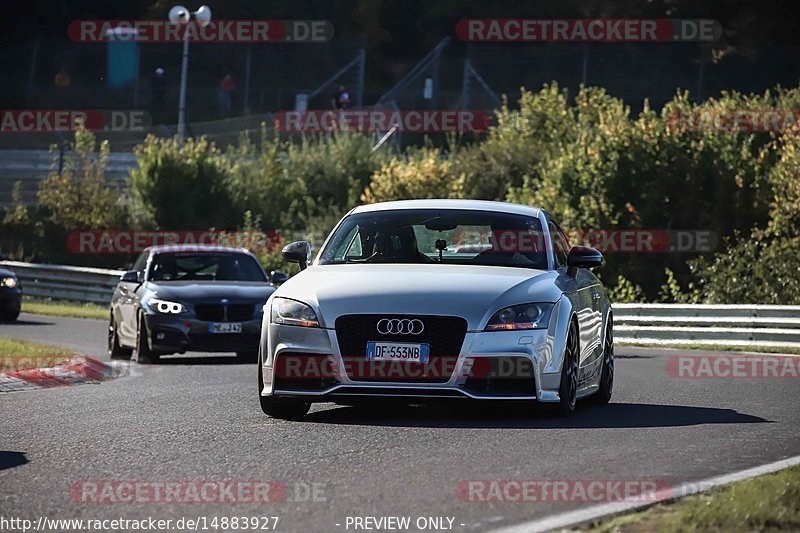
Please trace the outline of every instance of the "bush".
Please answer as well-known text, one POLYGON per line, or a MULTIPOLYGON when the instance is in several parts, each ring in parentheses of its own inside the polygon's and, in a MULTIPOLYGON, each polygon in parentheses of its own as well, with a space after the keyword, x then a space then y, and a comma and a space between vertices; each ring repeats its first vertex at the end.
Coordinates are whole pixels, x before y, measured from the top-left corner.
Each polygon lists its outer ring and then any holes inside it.
POLYGON ((151 135, 135 150, 139 168, 132 171, 130 182, 131 190, 132 224, 138 228, 177 230, 188 230, 212 228, 225 229, 235 228, 244 214, 236 211, 227 184, 227 161, 213 143, 204 138, 187 140, 180 143, 176 138, 160 139, 151 135))
POLYGON ((608 295, 612 304, 617 303, 641 303, 644 299, 644 295, 641 287, 633 283, 622 276, 618 276, 615 285, 608 289, 608 295))
MULTIPOLYGON (((65 231, 84 229, 105 229, 113 226, 126 217, 119 203, 119 193, 106 182, 105 174, 110 150, 107 140, 100 144, 98 154, 94 155, 97 145, 94 134, 79 127, 68 149, 76 153, 77 158, 67 157, 61 174, 54 169, 46 179, 40 183, 37 195, 39 206, 47 210, 49 214, 49 221, 55 226, 65 231)), ((56 151, 54 145, 50 151, 56 151)))
POLYGON ((378 152, 371 152, 372 143, 369 136, 359 134, 338 133, 326 136, 304 137, 299 144, 288 144, 283 171, 287 181, 292 183, 292 199, 284 208, 283 228, 301 230, 319 226, 318 219, 334 222, 358 203, 360 194, 369 183, 373 173, 380 168, 385 156, 378 152))
POLYGON ((772 194, 769 211, 769 222, 762 228, 754 227, 747 238, 735 238, 730 241, 727 249, 710 258, 700 258, 690 265, 697 280, 701 299, 708 303, 749 303, 800 304, 800 144, 799 129, 787 133, 767 147, 772 154, 762 154, 764 161, 775 155, 777 163, 769 169, 767 181, 772 194))
POLYGON ((225 184, 237 213, 257 213, 260 229, 273 229, 281 227, 287 214, 287 207, 297 195, 295 182, 284 171, 286 158, 285 153, 286 146, 278 140, 268 135, 266 127, 263 123, 259 144, 253 143, 245 134, 241 137, 239 145, 235 147, 229 147, 225 154, 226 166, 226 179, 225 184))
POLYGON ((404 155, 393 157, 380 168, 372 177, 370 183, 361 196, 361 201, 365 203, 374 203, 384 201, 410 199, 455 198, 461 196, 461 179, 453 175, 453 163, 443 157, 440 150, 430 147, 423 148, 409 148, 404 155))

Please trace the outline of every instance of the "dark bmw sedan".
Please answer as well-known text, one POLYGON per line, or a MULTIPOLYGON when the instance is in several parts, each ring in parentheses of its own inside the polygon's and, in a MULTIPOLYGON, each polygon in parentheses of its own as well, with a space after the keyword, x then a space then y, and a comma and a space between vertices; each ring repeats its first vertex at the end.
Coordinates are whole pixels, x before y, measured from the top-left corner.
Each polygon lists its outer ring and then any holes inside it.
POLYGON ((255 359, 260 336, 263 306, 274 289, 269 278, 254 256, 245 249, 214 246, 182 246, 150 247, 138 257, 132 268, 121 277, 112 297, 108 341, 110 357, 130 357, 141 363, 156 362, 161 355, 190 352, 236 352, 241 359, 255 359))

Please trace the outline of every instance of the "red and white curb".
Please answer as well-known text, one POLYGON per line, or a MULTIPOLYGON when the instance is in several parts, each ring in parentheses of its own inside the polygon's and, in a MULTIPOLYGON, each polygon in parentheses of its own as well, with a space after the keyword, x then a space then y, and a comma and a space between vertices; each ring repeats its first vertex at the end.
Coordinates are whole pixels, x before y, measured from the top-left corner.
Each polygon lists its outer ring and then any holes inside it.
POLYGON ((78 355, 61 364, 50 368, 32 369, 0 373, 0 393, 22 391, 82 384, 96 384, 119 376, 120 369, 90 357, 78 355))

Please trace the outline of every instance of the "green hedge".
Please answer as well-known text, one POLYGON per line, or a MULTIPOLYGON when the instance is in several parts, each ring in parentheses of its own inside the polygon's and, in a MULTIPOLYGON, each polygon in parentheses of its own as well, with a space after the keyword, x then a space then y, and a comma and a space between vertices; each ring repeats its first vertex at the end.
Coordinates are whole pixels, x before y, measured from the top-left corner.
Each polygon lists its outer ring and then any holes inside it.
MULTIPOLYGON (((369 135, 345 134, 310 136, 292 142, 270 137, 265 128, 256 140, 244 135, 235 146, 220 148, 204 139, 181 142, 150 137, 136 150, 139 168, 132 173, 129 191, 115 191, 102 184, 103 160, 83 159, 65 177, 55 175, 41 186, 40 204, 30 210, 17 205, 5 213, 0 249, 17 257, 54 259, 65 254, 58 246, 65 230, 107 227, 113 229, 280 229, 320 239, 345 212, 359 203, 398 199, 439 197, 491 199, 546 207, 568 230, 615 229, 707 230, 716 234, 721 245, 715 254, 607 254, 607 265, 599 272, 620 300, 798 303, 800 149, 796 131, 773 133, 686 132, 677 128, 672 116, 699 111, 799 109, 800 89, 779 89, 758 95, 730 93, 696 104, 687 93, 678 93, 659 113, 647 107, 635 116, 623 102, 599 88, 584 88, 573 97, 553 83, 536 92, 523 90, 520 100, 497 109, 495 124, 480 141, 468 143, 452 136, 446 146, 410 147, 402 152, 370 151, 374 141, 369 135), (80 191, 90 191, 99 202, 84 202, 80 191)), ((76 135, 76 146, 95 147, 90 133, 76 135)), ((277 253, 262 258, 271 268, 280 264, 277 253)))

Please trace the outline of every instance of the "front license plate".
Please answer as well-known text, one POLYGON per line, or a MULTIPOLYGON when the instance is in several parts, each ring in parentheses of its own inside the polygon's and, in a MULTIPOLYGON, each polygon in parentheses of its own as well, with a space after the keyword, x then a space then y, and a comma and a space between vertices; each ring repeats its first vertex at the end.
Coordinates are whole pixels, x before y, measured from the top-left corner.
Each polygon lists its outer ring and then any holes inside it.
POLYGON ((233 333, 241 333, 242 329, 242 323, 228 323, 213 323, 209 324, 209 332, 214 334, 233 333))
POLYGON ((427 363, 429 356, 429 344, 425 343, 418 344, 414 343, 384 342, 370 341, 367 344, 367 360, 374 361, 393 361, 427 363))

